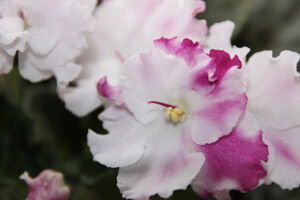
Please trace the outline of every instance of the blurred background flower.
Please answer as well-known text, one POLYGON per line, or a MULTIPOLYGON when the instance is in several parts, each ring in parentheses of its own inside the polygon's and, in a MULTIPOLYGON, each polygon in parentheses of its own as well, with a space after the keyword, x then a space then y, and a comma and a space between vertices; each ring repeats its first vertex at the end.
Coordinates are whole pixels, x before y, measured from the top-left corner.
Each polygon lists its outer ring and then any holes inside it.
MULTIPOLYGON (((63 173, 67 184, 71 186, 71 199, 79 200, 84 199, 94 200, 105 199, 123 199, 116 185, 117 170, 107 168, 93 161, 92 156, 87 145, 86 136, 89 127, 97 132, 106 133, 96 115, 101 112, 101 107, 84 118, 78 118, 65 109, 64 104, 58 97, 56 91, 56 80, 52 79, 38 84, 33 84, 23 79, 16 68, 18 60, 14 60, 14 67, 11 73, 0 76, 0 199, 6 200, 25 199, 29 190, 25 183, 19 180, 19 176, 26 170, 35 178, 42 170, 50 168, 63 173)), ((262 50, 274 50, 274 56, 278 56, 281 51, 287 49, 300 52, 300 14, 299 10, 300 1, 296 0, 222 0, 206 0, 207 10, 198 15, 199 19, 206 19, 209 26, 214 23, 229 19, 236 23, 232 43, 236 46, 248 46, 251 50, 249 55, 262 50)), ((280 200, 284 199, 288 200, 299 199, 300 195, 300 189, 289 191, 282 190, 276 185, 260 187, 253 191, 245 194, 235 191, 231 191, 232 199, 239 199, 260 200, 267 199, 280 200)), ((184 199, 197 200, 201 199, 189 188, 185 191, 176 191, 170 199, 184 199)), ((150 199, 160 199, 157 195, 150 199)))

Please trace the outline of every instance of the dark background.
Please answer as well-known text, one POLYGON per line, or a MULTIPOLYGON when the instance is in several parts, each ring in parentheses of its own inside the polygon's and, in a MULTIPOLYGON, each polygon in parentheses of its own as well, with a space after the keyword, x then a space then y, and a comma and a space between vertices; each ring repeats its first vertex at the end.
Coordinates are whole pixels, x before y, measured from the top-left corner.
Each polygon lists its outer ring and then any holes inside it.
MULTIPOLYGON (((67 184, 71 186, 71 199, 78 200, 86 199, 93 200, 122 199, 116 184, 117 169, 109 169, 93 161, 92 155, 90 154, 86 139, 87 130, 90 128, 98 132, 105 132, 97 118, 100 108, 84 118, 77 118, 65 109, 64 105, 57 95, 56 90, 56 81, 52 79, 38 84, 33 84, 21 78, 16 66, 9 74, 0 76, 0 200, 10 200, 25 199, 28 191, 27 185, 18 178, 24 171, 28 171, 31 176, 35 176, 44 169, 50 168, 64 173, 67 184)), ((251 48, 251 54, 263 50, 273 50, 276 57, 283 50, 288 49, 300 53, 300 0, 207 0, 207 11, 197 17, 207 19, 208 25, 229 19, 236 23, 236 28, 233 36, 232 43, 238 46, 247 46, 251 48)), ((237 191, 231 192, 233 199, 245 200, 293 200, 300 199, 300 188, 292 191, 286 191, 274 184, 270 186, 262 186, 253 191, 244 194, 237 191)), ((201 199, 189 188, 185 191, 176 191, 170 199, 185 199, 194 200, 201 199)), ((154 196, 152 200, 161 198, 154 196)), ((17 59, 14 65, 17 66, 17 59)))

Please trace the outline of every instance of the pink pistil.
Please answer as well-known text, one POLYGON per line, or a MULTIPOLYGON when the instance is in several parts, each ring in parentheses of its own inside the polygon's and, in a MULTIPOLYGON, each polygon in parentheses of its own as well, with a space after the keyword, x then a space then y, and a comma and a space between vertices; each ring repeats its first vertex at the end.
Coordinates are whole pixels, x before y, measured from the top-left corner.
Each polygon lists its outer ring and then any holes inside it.
POLYGON ((152 104, 156 104, 166 107, 170 107, 174 109, 179 107, 177 106, 168 104, 156 101, 148 101, 147 103, 149 104, 154 103, 152 104))

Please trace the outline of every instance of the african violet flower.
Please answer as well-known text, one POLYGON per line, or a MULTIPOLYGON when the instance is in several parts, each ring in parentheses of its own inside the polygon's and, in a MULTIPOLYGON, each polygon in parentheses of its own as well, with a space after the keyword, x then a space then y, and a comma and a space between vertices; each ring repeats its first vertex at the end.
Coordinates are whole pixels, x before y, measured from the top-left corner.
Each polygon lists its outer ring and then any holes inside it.
POLYGON ((37 177, 33 179, 29 176, 28 172, 24 172, 19 178, 23 180, 28 184, 29 188, 29 193, 27 197, 27 200, 65 200, 69 199, 70 194, 70 190, 64 183, 63 176, 61 173, 52 171, 53 170, 44 170, 44 171, 40 173, 37 177))
POLYGON ((263 51, 253 55, 247 64, 248 79, 247 88, 247 95, 249 99, 247 109, 255 116, 260 128, 264 133, 264 140, 268 144, 270 153, 269 160, 266 166, 268 173, 265 182, 270 183, 274 182, 280 185, 284 189, 292 189, 299 186, 300 182, 300 116, 299 118, 300 109, 299 105, 300 99, 300 75, 297 71, 297 63, 299 60, 299 54, 291 51, 284 51, 277 57, 273 59, 271 51, 263 51))
POLYGON ((243 80, 243 73, 240 74, 241 62, 237 56, 231 57, 225 51, 215 50, 205 53, 198 44, 186 38, 179 44, 176 39, 162 39, 154 41, 156 46, 150 53, 133 55, 122 64, 120 86, 116 87, 110 86, 103 78, 99 86, 101 94, 116 102, 116 105, 109 106, 100 116, 104 127, 109 131, 109 135, 99 135, 90 130, 88 134, 88 143, 95 160, 109 167, 119 167, 118 185, 124 197, 134 199, 147 198, 152 195, 157 194, 165 198, 169 197, 175 189, 185 189, 191 182, 195 191, 205 198, 209 193, 220 199, 228 198, 228 190, 235 189, 246 191, 254 189, 258 184, 260 179, 266 176, 266 172, 260 161, 267 161, 268 150, 262 139, 262 133, 256 125, 255 120, 249 113, 244 113, 247 102, 246 94, 246 87, 243 80))
POLYGON ((206 20, 197 20, 195 17, 196 14, 205 10, 205 3, 201 0, 114 0, 112 1, 103 1, 95 12, 95 17, 97 21, 97 28, 96 33, 89 38, 89 48, 81 57, 77 59, 79 64, 83 66, 82 72, 73 85, 65 89, 59 87, 59 93, 61 97, 66 104, 66 107, 76 115, 81 116, 85 115, 101 105, 105 100, 98 94, 96 86, 100 78, 106 76, 109 84, 116 85, 118 84, 121 63, 127 58, 133 54, 150 50, 153 45, 153 40, 161 38, 162 36, 171 38, 177 36, 181 39, 187 37, 197 41, 202 41, 207 33, 206 20))
MULTIPOLYGON (((1 17, 0 22, 5 21, 11 22, 2 24, 6 25, 0 28, 0 43, 1 51, 6 50, 6 46, 19 45, 18 48, 11 49, 8 54, 13 57, 18 49, 19 51, 18 57, 20 74, 25 78, 33 82, 35 82, 47 79, 54 75, 57 79, 58 84, 65 85, 70 81, 77 77, 81 69, 80 65, 74 63, 74 59, 83 49, 87 45, 86 40, 87 34, 93 31, 95 26, 95 22, 92 16, 92 11, 96 4, 95 0, 28 0, 24 1, 20 0, 4 0, 0 3, 5 9, 0 10, 1 17), (25 33, 27 37, 24 39, 25 33), (26 41, 26 47, 24 47, 26 41)), ((8 63, 3 71, 6 73, 11 69, 7 65, 12 66, 10 59, 8 63)))

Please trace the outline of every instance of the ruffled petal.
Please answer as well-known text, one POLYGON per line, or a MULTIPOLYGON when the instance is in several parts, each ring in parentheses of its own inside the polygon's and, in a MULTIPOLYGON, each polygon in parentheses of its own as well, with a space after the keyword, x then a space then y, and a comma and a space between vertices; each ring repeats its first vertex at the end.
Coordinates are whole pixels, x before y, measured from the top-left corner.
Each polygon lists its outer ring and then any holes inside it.
POLYGON ((283 51, 278 57, 274 58, 272 56, 272 52, 268 51, 264 51, 255 54, 251 57, 246 67, 249 74, 248 78, 247 95, 249 100, 247 108, 254 114, 261 117, 273 127, 281 130, 300 125, 300 117, 299 119, 300 107, 298 105, 300 101, 300 92, 299 88, 300 84, 300 79, 299 74, 296 70, 299 58, 299 54, 291 51, 283 51))
POLYGON ((240 122, 238 126, 234 129, 230 135, 224 136, 214 143, 201 146, 196 146, 197 151, 205 153, 205 164, 197 176, 192 183, 194 190, 204 197, 210 193, 215 194, 221 191, 223 193, 232 189, 236 189, 242 191, 249 191, 254 189, 259 183, 260 179, 264 178, 268 174, 260 161, 268 162, 268 148, 262 139, 262 131, 259 130, 254 117, 250 114, 246 113, 240 122))
POLYGON ((44 55, 49 53, 59 41, 60 39, 60 35, 58 30, 48 30, 44 28, 46 27, 30 27, 28 30, 30 34, 29 35, 28 40, 28 44, 34 53, 40 55, 44 55))
POLYGON ((19 57, 19 69, 20 75, 24 78, 29 80, 32 82, 38 82, 49 78, 54 74, 50 71, 44 70, 41 70, 36 67, 25 58, 24 58, 22 54, 19 54, 18 59, 19 57))
POLYGON ((61 87, 66 87, 67 84, 72 81, 79 76, 79 74, 82 68, 81 66, 71 62, 69 62, 65 64, 65 65, 57 67, 53 69, 54 74, 57 80, 57 84, 61 87))
POLYGON ((88 87, 84 86, 76 87, 58 88, 58 93, 60 97, 65 103, 66 108, 74 114, 79 117, 87 115, 90 112, 100 106, 100 105, 103 101, 102 97, 97 93, 96 83, 93 87, 88 87), (86 98, 81 98, 84 97, 86 98))
POLYGON ((1 49, 0 50, 0 74, 6 74, 10 72, 12 68, 13 62, 13 57, 7 54, 7 52, 6 52, 1 49))
POLYGON ((157 39, 161 37, 161 36, 170 38, 178 36, 181 41, 184 38, 189 38, 192 40, 199 42, 203 40, 207 33, 208 28, 205 20, 197 20, 195 17, 196 14, 205 11, 205 2, 200 0, 175 0, 157 1, 156 5, 155 7, 153 1, 144 1, 148 3, 145 14, 152 8, 153 14, 149 16, 144 26, 145 27, 144 32, 153 34, 153 39, 157 39))
POLYGON ((103 135, 97 134, 90 130, 89 129, 88 136, 88 144, 93 155, 94 160, 109 167, 121 167, 126 166, 132 164, 136 162, 141 158, 144 153, 145 144, 145 140, 142 138, 146 138, 142 131, 143 127, 133 117, 126 109, 115 107, 110 107, 100 115, 100 119, 106 119, 106 115, 112 115, 116 117, 116 121, 112 122, 109 120, 105 120, 103 126, 109 131, 109 135, 103 135), (125 131, 124 127, 128 127, 125 131), (132 125, 129 128, 128 124, 132 125), (116 115, 114 114, 119 113, 116 115))
POLYGON ((243 64, 244 65, 246 61, 246 56, 249 52, 251 50, 247 47, 244 47, 240 48, 232 45, 231 42, 231 37, 235 26, 233 22, 231 21, 223 21, 225 22, 216 23, 212 25, 209 29, 209 34, 203 44, 201 44, 206 51, 210 51, 210 49, 214 49, 223 50, 229 53, 232 58, 236 55, 238 56, 240 60, 243 64))
POLYGON ((107 78, 106 76, 102 78, 98 81, 97 87, 98 91, 101 96, 109 99, 113 101, 114 101, 115 104, 119 106, 123 106, 124 104, 122 93, 123 90, 122 89, 120 86, 112 86, 108 83, 107 78))
POLYGON ((175 56, 183 59, 190 67, 194 67, 197 63, 197 61, 201 59, 201 62, 205 63, 204 60, 210 61, 209 57, 205 55, 203 49, 200 47, 198 42, 194 42, 189 39, 185 39, 181 42, 177 37, 171 39, 167 39, 162 37, 163 38, 154 41, 156 47, 157 47, 169 54, 175 55, 175 56))
POLYGON ((25 45, 27 38, 27 32, 23 31, 24 27, 23 22, 19 17, 9 16, 10 17, 5 17, 0 19, 0 48, 1 48, 6 51, 9 55, 14 56, 17 50, 22 53, 25 49, 25 45))
POLYGON ((133 199, 142 198, 146 198, 151 196, 157 194, 164 198, 167 198, 171 196, 174 190, 185 189, 190 184, 192 180, 197 174, 201 168, 205 160, 202 153, 189 153, 189 144, 184 131, 179 134, 177 130, 172 127, 161 129, 165 131, 158 134, 154 133, 153 137, 149 138, 143 157, 138 162, 128 166, 120 168, 118 177, 117 178, 118 186, 123 194, 123 197, 133 199))
POLYGON ((196 143, 201 145, 214 142, 224 135, 228 135, 236 125, 245 110, 247 102, 246 91, 246 87, 243 81, 243 77, 238 73, 241 63, 237 57, 231 58, 226 52, 213 49, 209 55, 212 59, 208 65, 204 68, 200 69, 196 67, 191 72, 190 85, 191 89, 196 91, 203 96, 201 101, 198 100, 201 98, 196 96, 188 98, 190 102, 189 105, 193 105, 195 108, 191 130, 192 138, 196 143))

